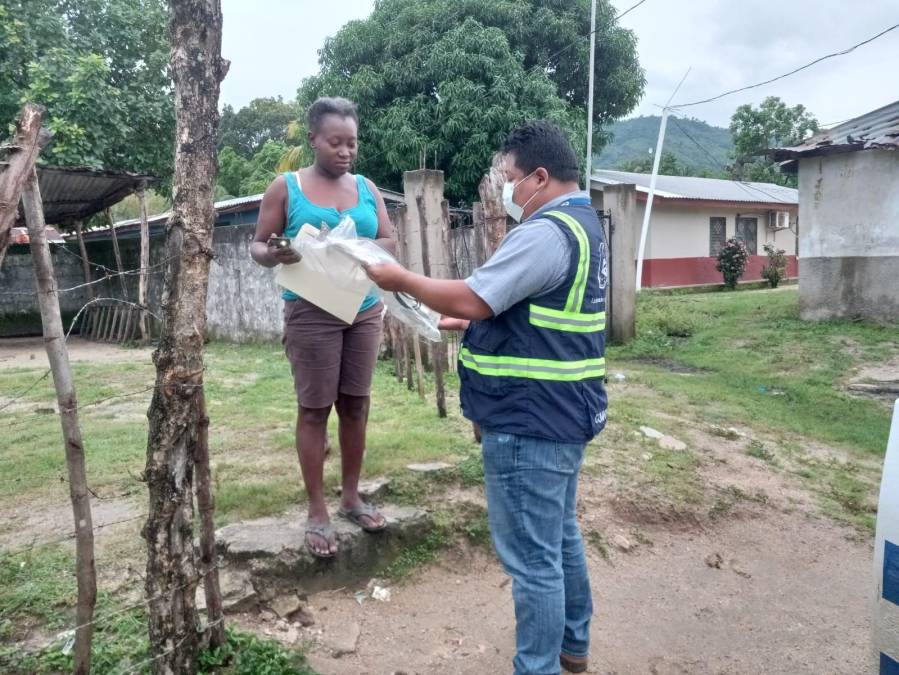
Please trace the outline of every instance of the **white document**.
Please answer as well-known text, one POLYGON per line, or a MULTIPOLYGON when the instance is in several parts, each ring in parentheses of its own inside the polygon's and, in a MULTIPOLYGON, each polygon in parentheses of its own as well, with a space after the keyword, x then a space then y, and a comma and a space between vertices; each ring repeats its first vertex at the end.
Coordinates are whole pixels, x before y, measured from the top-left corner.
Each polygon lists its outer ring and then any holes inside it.
MULTIPOLYGON (((319 268, 327 269, 332 273, 348 280, 346 288, 337 288, 325 275, 310 268, 305 258, 299 262, 291 265, 281 265, 276 274, 276 282, 281 286, 291 291, 348 324, 352 324, 365 297, 371 288, 372 283, 359 263, 337 250, 329 248, 321 250, 316 250, 306 253, 320 258, 315 262, 319 268)), ((314 227, 306 223, 298 234, 295 241, 304 238, 316 238, 320 232, 314 227)))

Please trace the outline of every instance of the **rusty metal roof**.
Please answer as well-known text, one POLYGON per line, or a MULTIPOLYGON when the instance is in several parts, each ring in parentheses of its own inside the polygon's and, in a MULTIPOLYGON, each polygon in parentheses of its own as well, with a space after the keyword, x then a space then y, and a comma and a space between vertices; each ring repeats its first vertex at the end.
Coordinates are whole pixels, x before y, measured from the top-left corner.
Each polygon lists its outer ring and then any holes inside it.
MULTIPOLYGON (((662 199, 679 200, 728 202, 779 205, 798 205, 798 193, 796 189, 769 183, 747 182, 709 178, 657 175, 655 196, 662 199)), ((603 185, 634 184, 638 192, 648 193, 651 178, 649 174, 599 169, 593 171, 591 184, 592 188, 602 190, 603 185)))
POLYGON ((45 218, 48 224, 68 225, 76 220, 83 220, 117 203, 142 186, 150 186, 158 182, 157 178, 147 175, 80 168, 38 166, 39 182, 45 218))
POLYGON ((886 106, 823 131, 796 146, 775 149, 773 155, 776 160, 782 161, 811 156, 841 153, 871 149, 879 149, 894 150, 899 148, 899 100, 886 106))

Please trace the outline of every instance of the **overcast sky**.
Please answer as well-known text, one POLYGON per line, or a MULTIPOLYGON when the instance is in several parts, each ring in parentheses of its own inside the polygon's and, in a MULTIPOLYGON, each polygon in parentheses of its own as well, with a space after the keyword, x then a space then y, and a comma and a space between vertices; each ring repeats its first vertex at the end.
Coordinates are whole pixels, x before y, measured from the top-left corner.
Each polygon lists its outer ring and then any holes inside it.
MULTIPOLYGON (((899 22, 899 0, 744 0, 648 0, 621 20, 638 36, 640 60, 647 74, 646 96, 633 114, 657 114, 688 68, 693 68, 673 102, 680 104, 705 98, 778 75, 831 52, 842 50, 899 22)), ((223 53, 233 63, 222 88, 222 102, 239 107, 255 97, 280 95, 292 100, 302 79, 318 71, 317 52, 326 36, 333 34, 347 21, 369 15, 374 0, 222 0, 225 23, 223 53)), ((735 107, 743 103, 757 103, 770 94, 779 96, 790 104, 803 103, 823 123, 839 122, 887 104, 899 98, 896 73, 899 62, 899 28, 848 55, 834 58, 774 84, 685 110, 688 115, 725 127, 735 107)), ((637 0, 611 0, 622 11, 637 0)))

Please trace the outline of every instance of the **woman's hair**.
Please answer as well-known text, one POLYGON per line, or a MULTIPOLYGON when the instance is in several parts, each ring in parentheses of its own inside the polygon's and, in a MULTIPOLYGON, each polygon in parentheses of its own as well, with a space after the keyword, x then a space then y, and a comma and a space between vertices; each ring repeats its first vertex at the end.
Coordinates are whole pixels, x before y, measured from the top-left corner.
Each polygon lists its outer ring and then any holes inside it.
POLYGON ((353 102, 345 98, 339 97, 319 97, 309 107, 307 113, 307 127, 309 131, 314 133, 318 131, 325 115, 334 114, 344 118, 351 117, 358 125, 358 114, 356 106, 353 102))

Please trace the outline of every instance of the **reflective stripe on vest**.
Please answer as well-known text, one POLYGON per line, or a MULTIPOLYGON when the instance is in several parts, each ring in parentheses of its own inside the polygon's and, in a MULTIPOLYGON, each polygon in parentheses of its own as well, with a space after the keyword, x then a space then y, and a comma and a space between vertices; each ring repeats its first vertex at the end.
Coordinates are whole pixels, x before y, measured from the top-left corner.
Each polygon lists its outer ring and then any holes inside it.
POLYGON ((605 313, 581 313, 580 309, 583 303, 588 280, 590 257, 589 241, 582 225, 568 214, 558 211, 549 211, 545 215, 552 216, 560 220, 569 227, 578 243, 579 253, 576 274, 563 311, 531 304, 529 323, 535 326, 569 332, 597 332, 605 330, 605 313))
POLYGON ((563 331, 586 333, 603 331, 605 327, 605 312, 591 313, 571 312, 543 307, 531 304, 529 308, 529 323, 535 326, 563 331))
POLYGON ((460 351, 460 360, 463 366, 485 376, 512 377, 556 381, 575 381, 605 377, 605 358, 597 358, 574 361, 565 361, 519 357, 472 354, 464 345, 460 351))

